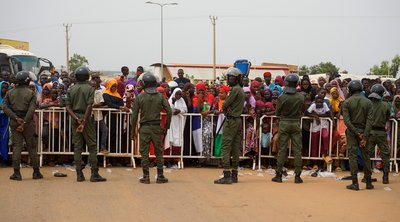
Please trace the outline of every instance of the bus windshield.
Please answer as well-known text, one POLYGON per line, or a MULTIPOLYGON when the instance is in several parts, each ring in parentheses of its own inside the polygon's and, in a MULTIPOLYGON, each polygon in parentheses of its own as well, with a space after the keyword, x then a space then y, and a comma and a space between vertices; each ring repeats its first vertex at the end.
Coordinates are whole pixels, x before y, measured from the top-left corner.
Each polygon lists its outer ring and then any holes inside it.
POLYGON ((37 75, 39 71, 39 64, 40 64, 37 57, 36 56, 26 55, 18 55, 14 56, 11 57, 13 57, 20 61, 22 65, 22 70, 18 70, 21 71, 30 71, 37 75))

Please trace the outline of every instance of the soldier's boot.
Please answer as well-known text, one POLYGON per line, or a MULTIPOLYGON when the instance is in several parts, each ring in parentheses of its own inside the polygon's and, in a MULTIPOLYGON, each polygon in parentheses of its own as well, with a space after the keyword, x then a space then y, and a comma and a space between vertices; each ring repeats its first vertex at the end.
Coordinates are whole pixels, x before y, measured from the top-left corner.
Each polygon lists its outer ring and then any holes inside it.
POLYGON ((92 167, 91 172, 90 182, 103 182, 107 181, 107 179, 102 177, 103 176, 100 176, 98 172, 100 170, 97 168, 93 168, 92 167))
POLYGON ((76 169, 77 175, 77 182, 81 182, 85 181, 85 179, 82 169, 76 169))
POLYGON ((10 176, 10 180, 12 180, 21 181, 22 179, 21 172, 20 174, 20 169, 14 169, 14 173, 10 176))
POLYGON ((275 177, 273 178, 272 179, 273 182, 282 183, 282 173, 277 171, 275 177))
POLYGON ((347 189, 358 191, 359 190, 359 186, 357 176, 353 177, 352 178, 352 184, 346 186, 347 189))
POLYGON ((232 184, 232 180, 231 171, 227 170, 224 170, 223 172, 224 176, 222 178, 214 180, 214 184, 232 184))
POLYGON ((143 168, 143 177, 139 179, 139 182, 145 184, 150 184, 150 181, 149 170, 144 170, 143 168))
POLYGON ((231 179, 232 177, 232 183, 238 183, 238 170, 232 170, 231 179))
POLYGON ((168 183, 168 179, 164 176, 163 171, 163 169, 157 169, 157 176, 156 183, 160 184, 163 183, 168 183))
POLYGON ((303 183, 303 181, 300 176, 301 176, 301 173, 296 173, 295 176, 295 182, 296 184, 303 183))
POLYGON ((37 169, 34 169, 32 178, 35 179, 43 179, 43 176, 40 171, 39 168, 35 168, 37 169))
POLYGON ((383 184, 389 184, 389 173, 387 169, 384 169, 382 181, 383 181, 383 184))
POLYGON ((366 181, 366 189, 374 189, 374 185, 373 187, 371 176, 367 176, 365 177, 366 181))

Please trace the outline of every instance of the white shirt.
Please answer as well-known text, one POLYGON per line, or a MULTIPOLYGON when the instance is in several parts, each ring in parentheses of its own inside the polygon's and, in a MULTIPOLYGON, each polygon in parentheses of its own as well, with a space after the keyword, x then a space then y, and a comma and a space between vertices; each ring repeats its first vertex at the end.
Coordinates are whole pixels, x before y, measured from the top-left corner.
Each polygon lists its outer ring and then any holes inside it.
MULTIPOLYGON (((318 114, 319 115, 324 114, 326 114, 331 111, 330 110, 326 103, 323 103, 323 107, 321 108, 317 108, 315 103, 312 103, 308 109, 306 110, 310 113, 314 112, 318 114)), ((329 128, 329 124, 328 120, 321 120, 319 125, 316 120, 313 120, 311 131, 314 132, 319 132, 321 129, 322 128, 328 129, 329 128)))

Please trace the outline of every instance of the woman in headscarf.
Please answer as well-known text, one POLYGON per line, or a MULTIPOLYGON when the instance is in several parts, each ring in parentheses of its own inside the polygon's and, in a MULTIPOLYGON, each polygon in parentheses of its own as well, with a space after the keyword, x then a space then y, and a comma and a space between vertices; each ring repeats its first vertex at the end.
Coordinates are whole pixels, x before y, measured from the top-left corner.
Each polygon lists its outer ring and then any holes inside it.
POLYGON ((266 88, 264 92, 264 101, 267 102, 271 102, 272 92, 269 88, 266 88))
POLYGON ((330 91, 330 98, 331 110, 335 117, 339 118, 340 112, 341 103, 345 100, 343 98, 339 96, 339 89, 335 87, 332 87, 330 91))
POLYGON ((221 156, 222 152, 221 151, 222 142, 223 124, 225 117, 225 116, 222 109, 223 104, 228 94, 230 89, 229 86, 225 85, 221 85, 219 91, 219 95, 217 99, 217 109, 215 113, 216 115, 217 113, 218 117, 216 129, 216 136, 214 148, 214 156, 218 156, 217 157, 221 156))
POLYGON ((132 108, 133 102, 134 104, 135 96, 134 90, 134 85, 130 84, 128 84, 127 86, 126 84, 125 93, 123 99, 124 103, 127 108, 132 108))
POLYGON ((316 95, 316 91, 313 87, 312 89, 311 83, 309 79, 310 78, 303 78, 300 83, 300 91, 305 93, 309 95, 311 99, 311 101, 314 101, 314 99, 316 95))
POLYGON ((339 81, 338 80, 340 79, 335 79, 330 82, 332 86, 332 89, 334 86, 337 90, 338 96, 342 99, 340 100, 344 101, 346 97, 345 96, 341 88, 339 81))
POLYGON ((258 81, 254 80, 250 83, 250 91, 252 96, 255 97, 257 92, 258 92, 260 87, 262 87, 262 83, 258 81))
POLYGON ((249 87, 244 87, 243 90, 245 94, 244 105, 243 109, 243 113, 247 114, 251 113, 251 109, 252 110, 254 111, 256 103, 256 102, 255 98, 251 95, 251 92, 249 87))
POLYGON ((211 155, 211 139, 213 131, 212 132, 211 117, 207 116, 213 112, 213 108, 215 104, 215 99, 213 95, 206 92, 206 85, 201 82, 196 85, 196 94, 193 99, 193 103, 194 113, 201 113, 202 119, 202 130, 200 130, 200 117, 193 117, 193 138, 195 143, 196 151, 203 154, 203 156, 210 157, 211 155))
MULTIPOLYGON (((2 109, 0 109, 0 148, 1 160, 3 161, 7 161, 8 157, 8 149, 9 129, 9 117, 4 113, 2 109)), ((0 96, 0 106, 3 102, 3 99, 9 89, 9 83, 5 81, 1 81, 0 84, 1 91, 0 96)))
MULTIPOLYGON (((167 133, 165 141, 165 147, 167 155, 181 155, 181 150, 183 139, 183 133, 184 125, 186 121, 186 117, 181 114, 187 113, 187 107, 185 102, 182 96, 182 90, 179 88, 175 88, 168 101, 170 105, 173 112, 173 116, 172 116, 170 128, 167 133)), ((175 159, 174 162, 180 161, 175 159)))
MULTIPOLYGON (((110 153, 116 152, 118 145, 121 146, 122 139, 123 125, 119 119, 119 114, 115 112, 109 111, 105 117, 106 122, 108 122, 108 127, 110 131, 110 153), (119 132, 121 137, 117 139, 117 132, 119 132), (118 121, 118 126, 117 124, 118 121)), ((122 111, 129 112, 129 108, 124 105, 123 98, 117 90, 118 84, 116 79, 109 79, 106 84, 106 89, 103 94, 104 104, 111 108, 117 109, 122 111)), ((134 127, 136 126, 131 126, 134 127)))

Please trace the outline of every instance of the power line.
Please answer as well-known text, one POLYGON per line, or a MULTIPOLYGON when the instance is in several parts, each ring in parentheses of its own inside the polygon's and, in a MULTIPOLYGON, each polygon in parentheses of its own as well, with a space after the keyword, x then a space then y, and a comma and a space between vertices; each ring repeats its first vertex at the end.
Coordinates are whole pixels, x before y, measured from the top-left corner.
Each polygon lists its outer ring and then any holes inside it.
MULTIPOLYGON (((384 15, 380 16, 368 15, 354 16, 346 15, 342 16, 336 15, 332 16, 326 15, 319 16, 297 15, 220 15, 219 18, 225 18, 230 19, 234 18, 243 19, 400 19, 400 16, 394 15, 384 15)), ((138 22, 145 22, 158 21, 160 18, 147 18, 143 19, 134 19, 112 20, 102 20, 73 22, 70 24, 79 25, 83 25, 106 24, 127 23, 138 22)), ((0 34, 21 32, 37 30, 58 27, 62 25, 62 23, 56 23, 52 24, 29 27, 0 31, 0 34)), ((164 20, 177 20, 200 19, 204 19, 210 16, 188 16, 174 17, 164 18, 164 20)))

